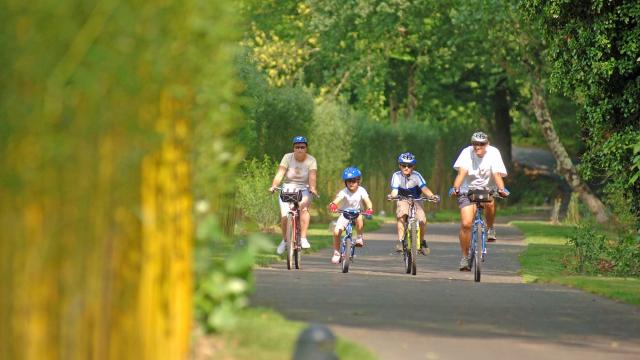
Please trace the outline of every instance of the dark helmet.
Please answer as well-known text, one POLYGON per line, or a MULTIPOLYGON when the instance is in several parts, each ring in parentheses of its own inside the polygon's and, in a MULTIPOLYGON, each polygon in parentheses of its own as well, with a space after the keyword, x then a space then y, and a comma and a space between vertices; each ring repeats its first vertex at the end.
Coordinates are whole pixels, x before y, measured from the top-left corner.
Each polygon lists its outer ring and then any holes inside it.
POLYGON ((358 168, 354 167, 346 167, 343 172, 342 179, 345 181, 349 179, 360 179, 362 175, 361 171, 358 168))
POLYGON ((489 140, 487 134, 486 134, 483 132, 475 132, 471 137, 471 142, 474 143, 481 143, 485 144, 488 143, 489 140))
POLYGON ((303 143, 308 145, 307 139, 303 136, 295 136, 294 138, 293 136, 292 143, 294 144, 299 143, 303 143))
POLYGON ((406 152, 399 155, 397 161, 398 159, 398 163, 404 164, 408 164, 415 165, 417 161, 416 160, 415 156, 411 153, 410 152, 406 152))

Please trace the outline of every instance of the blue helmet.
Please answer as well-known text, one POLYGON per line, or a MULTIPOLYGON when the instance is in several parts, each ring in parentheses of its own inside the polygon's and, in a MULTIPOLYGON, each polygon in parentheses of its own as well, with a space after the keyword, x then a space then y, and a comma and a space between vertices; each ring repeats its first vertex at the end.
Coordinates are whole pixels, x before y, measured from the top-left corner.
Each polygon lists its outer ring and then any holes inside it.
POLYGON ((292 143, 294 144, 299 143, 303 143, 308 144, 307 139, 303 136, 295 136, 294 138, 293 136, 292 143))
POLYGON ((398 156, 398 163, 415 165, 417 161, 416 160, 415 156, 411 153, 409 152, 405 152, 407 153, 403 153, 398 156))
POLYGON ((343 172, 342 179, 345 180, 357 178, 361 178, 362 175, 360 170, 358 168, 354 167, 346 167, 343 172))

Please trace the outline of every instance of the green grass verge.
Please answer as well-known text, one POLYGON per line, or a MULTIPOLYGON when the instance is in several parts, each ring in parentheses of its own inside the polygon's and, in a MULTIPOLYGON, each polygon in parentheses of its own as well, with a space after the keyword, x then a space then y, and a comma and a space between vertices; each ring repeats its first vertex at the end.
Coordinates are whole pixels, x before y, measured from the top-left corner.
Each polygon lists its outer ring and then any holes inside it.
POLYGON ((564 263, 566 257, 570 252, 570 248, 566 244, 568 235, 573 231, 573 227, 564 225, 552 225, 544 222, 515 221, 510 222, 524 233, 527 249, 520 255, 521 271, 526 282, 544 282, 564 285, 584 290, 596 294, 631 304, 640 305, 640 278, 625 278, 601 276, 589 276, 572 274, 565 268, 564 263))
MULTIPOLYGON (((237 325, 233 330, 228 330, 221 334, 213 335, 214 339, 222 343, 215 353, 214 358, 224 359, 249 360, 291 359, 295 350, 295 345, 298 335, 308 324, 288 320, 272 310, 261 308, 251 308, 242 311, 239 315, 237 325)), ((360 345, 338 338, 335 351, 339 359, 376 359, 374 355, 360 345)))

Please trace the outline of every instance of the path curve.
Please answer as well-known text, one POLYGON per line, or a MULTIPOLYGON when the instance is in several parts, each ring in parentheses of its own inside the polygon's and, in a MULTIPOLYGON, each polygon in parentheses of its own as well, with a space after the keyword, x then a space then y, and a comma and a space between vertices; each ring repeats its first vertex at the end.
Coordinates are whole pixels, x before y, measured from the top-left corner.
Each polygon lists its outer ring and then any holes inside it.
POLYGON ((458 359, 472 357, 476 359, 582 359, 640 359, 640 309, 566 287, 540 284, 524 284, 519 273, 518 255, 524 248, 521 234, 512 226, 497 224, 498 242, 491 244, 481 283, 474 283, 471 272, 459 272, 456 267, 460 258, 456 224, 428 224, 427 237, 433 254, 418 259, 418 275, 404 275, 401 257, 391 252, 394 242, 394 224, 385 224, 381 229, 368 235, 366 246, 358 255, 348 274, 342 274, 337 266, 330 263, 330 251, 326 250, 303 256, 303 270, 289 272, 283 262, 255 270, 256 290, 252 298, 252 305, 274 308, 290 319, 326 324, 339 335, 359 343, 368 348, 381 359, 458 359))

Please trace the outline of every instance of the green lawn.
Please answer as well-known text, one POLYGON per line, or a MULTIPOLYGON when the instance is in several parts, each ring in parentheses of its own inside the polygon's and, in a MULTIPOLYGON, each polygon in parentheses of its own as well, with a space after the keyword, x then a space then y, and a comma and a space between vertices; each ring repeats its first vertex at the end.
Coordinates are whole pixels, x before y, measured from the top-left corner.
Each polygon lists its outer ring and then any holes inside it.
MULTIPOLYGON (((304 323, 288 320, 272 310, 261 308, 253 308, 243 311, 240 315, 236 328, 211 337, 217 344, 213 359, 258 360, 292 359, 297 338, 301 331, 308 325, 304 323)), ((375 359, 374 355, 364 348, 356 344, 339 339, 336 345, 335 352, 340 359, 346 360, 350 359, 359 360, 375 359)))
POLYGON ((601 276, 592 276, 578 275, 568 272, 564 266, 564 259, 569 253, 569 248, 566 244, 567 237, 572 231, 572 226, 554 225, 543 222, 515 221, 510 223, 520 229, 525 235, 527 248, 520 256, 523 278, 528 282, 544 282, 564 285, 584 290, 596 294, 631 304, 640 305, 640 278, 625 278, 601 276))

